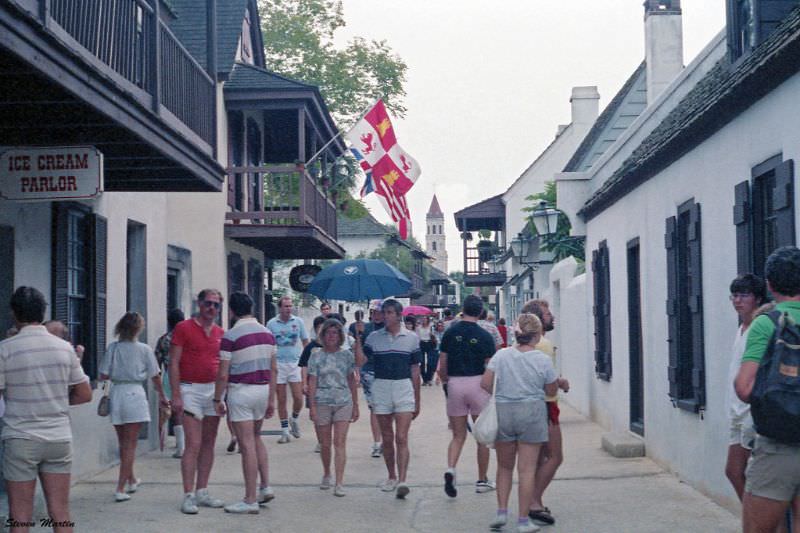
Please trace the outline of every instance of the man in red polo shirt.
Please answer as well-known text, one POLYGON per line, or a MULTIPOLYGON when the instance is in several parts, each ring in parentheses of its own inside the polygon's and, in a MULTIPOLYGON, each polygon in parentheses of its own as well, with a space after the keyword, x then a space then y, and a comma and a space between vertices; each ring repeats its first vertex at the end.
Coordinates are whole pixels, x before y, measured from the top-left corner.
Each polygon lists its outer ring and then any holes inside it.
POLYGON ((178 416, 182 415, 185 435, 185 449, 181 462, 181 470, 185 495, 180 510, 186 514, 198 514, 198 506, 211 507, 222 507, 224 502, 210 496, 207 488, 214 457, 214 447, 219 423, 219 419, 213 401, 215 384, 219 363, 220 342, 224 331, 215 322, 220 312, 223 299, 221 293, 215 289, 204 289, 199 293, 197 301, 199 310, 197 315, 181 322, 174 328, 170 350, 170 383, 181 385, 172 387, 172 407, 178 416))

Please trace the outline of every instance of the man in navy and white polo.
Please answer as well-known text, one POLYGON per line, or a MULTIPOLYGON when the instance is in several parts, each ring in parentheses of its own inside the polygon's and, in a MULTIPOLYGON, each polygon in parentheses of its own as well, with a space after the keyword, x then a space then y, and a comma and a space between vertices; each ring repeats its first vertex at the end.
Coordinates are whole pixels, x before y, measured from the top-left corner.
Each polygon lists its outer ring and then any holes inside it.
POLYGON ((410 492, 406 480, 410 454, 408 444, 408 435, 411 422, 420 413, 420 365, 422 357, 418 335, 404 328, 402 318, 402 305, 394 299, 387 299, 382 304, 384 328, 373 332, 365 339, 364 354, 372 363, 375 377, 372 387, 372 410, 377 416, 382 436, 384 460, 388 471, 388 478, 380 488, 387 493, 396 490, 396 497, 402 499, 410 492))

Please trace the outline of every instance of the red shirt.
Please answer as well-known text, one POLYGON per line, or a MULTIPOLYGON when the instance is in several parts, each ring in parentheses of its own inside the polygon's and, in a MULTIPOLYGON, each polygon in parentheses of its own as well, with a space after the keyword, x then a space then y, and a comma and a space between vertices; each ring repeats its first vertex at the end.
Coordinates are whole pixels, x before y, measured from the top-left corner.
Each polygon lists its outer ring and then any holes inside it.
POLYGON ((507 327, 503 325, 497 325, 498 332, 499 332, 503 341, 502 345, 500 346, 504 347, 507 347, 507 341, 508 343, 507 334, 507 327))
POLYGON ((216 325, 212 325, 211 333, 207 336, 203 327, 191 318, 181 322, 174 327, 171 344, 182 348, 182 352, 179 365, 180 377, 180 382, 197 383, 211 383, 216 381, 219 364, 219 358, 220 342, 224 332, 222 328, 216 325))

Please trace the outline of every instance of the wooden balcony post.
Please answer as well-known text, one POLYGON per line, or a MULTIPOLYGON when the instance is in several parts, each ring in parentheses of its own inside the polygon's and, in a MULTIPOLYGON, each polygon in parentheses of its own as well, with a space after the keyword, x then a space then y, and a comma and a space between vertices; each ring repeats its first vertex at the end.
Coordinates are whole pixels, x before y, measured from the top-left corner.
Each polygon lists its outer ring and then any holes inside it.
POLYGON ((39 0, 39 15, 41 20, 42 26, 46 29, 48 28, 50 16, 50 0, 39 0))
POLYGON ((299 108, 298 111, 298 161, 305 162, 306 160, 306 135, 305 112, 303 108, 299 108))
POLYGON ((299 223, 302 225, 306 225, 307 201, 307 197, 308 183, 309 179, 306 175, 304 163, 297 163, 297 171, 299 175, 298 208, 299 223))
POLYGON ((161 57, 161 33, 160 10, 160 0, 155 0, 152 2, 153 14, 152 12, 153 21, 150 38, 151 42, 151 53, 150 62, 153 74, 150 91, 152 98, 152 110, 156 115, 160 115, 161 84, 162 80, 161 57))
POLYGON ((214 96, 211 130, 211 144, 215 159, 218 153, 217 138, 217 123, 218 119, 217 114, 218 110, 216 101, 217 79, 217 17, 216 0, 207 0, 207 72, 212 81, 213 94, 214 96))

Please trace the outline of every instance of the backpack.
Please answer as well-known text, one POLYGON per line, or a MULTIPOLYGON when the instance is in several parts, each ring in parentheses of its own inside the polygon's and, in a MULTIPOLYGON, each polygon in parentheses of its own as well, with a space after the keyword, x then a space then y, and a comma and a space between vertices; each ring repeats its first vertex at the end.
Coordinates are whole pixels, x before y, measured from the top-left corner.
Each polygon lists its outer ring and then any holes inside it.
POLYGON ((786 444, 800 444, 800 326, 786 313, 774 309, 768 315, 775 325, 775 331, 758 369, 751 397, 751 413, 757 433, 786 444))

